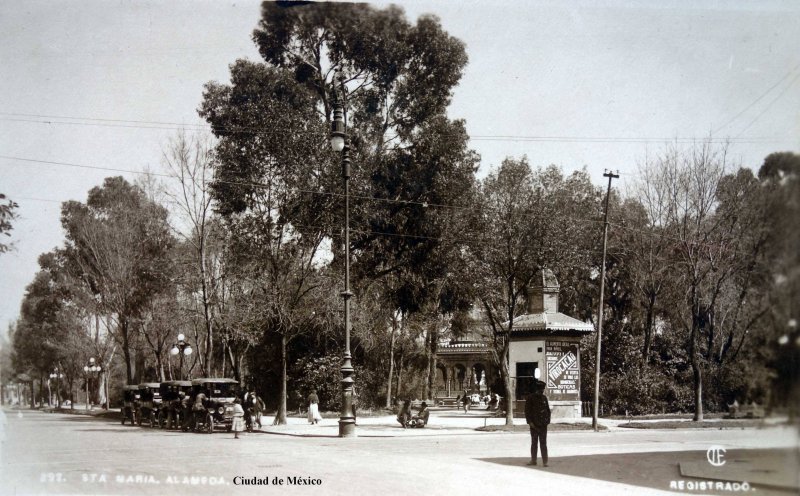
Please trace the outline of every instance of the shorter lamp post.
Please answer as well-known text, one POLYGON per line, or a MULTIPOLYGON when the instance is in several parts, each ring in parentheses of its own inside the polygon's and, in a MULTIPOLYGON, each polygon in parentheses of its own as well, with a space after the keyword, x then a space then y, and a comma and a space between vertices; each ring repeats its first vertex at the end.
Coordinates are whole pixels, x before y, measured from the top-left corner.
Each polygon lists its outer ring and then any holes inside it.
POLYGON ((193 351, 192 346, 185 340, 185 336, 182 332, 177 336, 177 341, 170 350, 170 354, 174 356, 176 355, 180 355, 179 368, 179 380, 183 380, 183 360, 184 356, 189 356, 193 351))
POLYGON ((49 376, 51 379, 55 380, 56 384, 56 398, 57 408, 61 408, 60 391, 60 381, 64 378, 64 374, 59 372, 57 367, 49 376))
POLYGON ((92 376, 96 377, 102 369, 102 367, 95 363, 95 358, 91 357, 89 361, 86 366, 83 367, 86 377, 86 408, 88 411, 91 407, 90 388, 90 383, 92 376))

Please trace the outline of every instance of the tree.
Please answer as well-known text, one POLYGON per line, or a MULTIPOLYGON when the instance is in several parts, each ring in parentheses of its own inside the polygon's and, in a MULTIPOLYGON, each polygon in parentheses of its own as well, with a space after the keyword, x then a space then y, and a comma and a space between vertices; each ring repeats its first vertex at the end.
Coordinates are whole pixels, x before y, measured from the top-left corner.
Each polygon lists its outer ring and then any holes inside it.
MULTIPOLYGON (((210 238, 212 234, 212 205, 211 182, 213 175, 213 144, 210 139, 195 137, 189 138, 185 133, 181 133, 170 142, 163 154, 163 161, 177 181, 177 190, 169 192, 173 205, 177 206, 186 225, 182 231, 185 242, 191 250, 191 258, 186 261, 190 268, 189 273, 197 275, 193 279, 199 283, 199 305, 201 309, 204 330, 202 340, 198 341, 198 355, 201 369, 204 376, 214 375, 215 314, 216 314, 215 302, 219 301, 218 290, 219 279, 215 278, 212 258, 209 252, 210 238)), ((186 294, 193 299, 195 292, 191 291, 186 294)))
POLYGON ((105 179, 103 186, 91 189, 86 205, 73 201, 65 203, 62 207, 62 224, 67 235, 65 253, 68 266, 74 277, 94 298, 97 312, 112 317, 114 324, 112 334, 119 342, 124 358, 128 383, 137 383, 142 370, 134 378, 133 355, 136 334, 135 327, 145 305, 152 297, 169 285, 169 253, 174 241, 170 233, 165 209, 147 199, 142 190, 119 177, 105 179))
MULTIPOLYGON (((6 236, 10 236, 9 231, 13 229, 12 222, 16 217, 16 210, 19 206, 17 203, 7 198, 4 194, 0 193, 0 233, 6 236)), ((0 253, 3 253, 9 250, 9 245, 0 242, 0 253)))
POLYGON ((593 219, 598 215, 599 196, 584 171, 565 178, 556 166, 533 171, 525 158, 519 160, 505 159, 498 170, 491 172, 482 183, 480 194, 480 218, 474 220, 475 231, 472 235, 467 254, 475 271, 473 277, 492 344, 492 352, 504 384, 507 401, 506 424, 513 425, 513 390, 508 358, 509 348, 515 318, 523 312, 522 306, 532 279, 538 270, 547 267, 565 273, 588 264, 590 252, 586 247, 587 240, 592 240, 593 219))
POLYGON ((41 391, 50 373, 57 368, 66 375, 66 381, 71 391, 73 382, 80 375, 77 371, 83 357, 79 352, 86 343, 78 331, 80 327, 73 308, 69 304, 69 286, 63 260, 57 252, 45 253, 39 257, 40 270, 28 286, 22 303, 20 316, 13 335, 13 367, 19 373, 27 373, 32 377, 39 377, 41 391))
POLYGON ((650 211, 650 225, 662 225, 661 242, 666 244, 668 260, 672 269, 665 274, 665 279, 674 289, 677 299, 665 315, 673 328, 685 332, 688 357, 692 372, 695 422, 703 419, 703 395, 704 375, 714 363, 720 371, 726 360, 735 359, 746 339, 767 309, 766 300, 760 297, 768 289, 769 272, 765 264, 765 257, 773 235, 760 185, 751 172, 743 169, 733 174, 727 173, 730 166, 726 147, 716 147, 708 140, 683 151, 674 145, 646 165, 645 176, 654 188, 662 192, 655 204, 657 208, 650 211), (656 212, 662 217, 654 218, 652 212, 656 212))
MULTIPOLYGON (((318 259, 319 248, 330 243, 334 267, 342 263, 341 256, 338 186, 339 157, 329 151, 328 136, 334 92, 346 105, 349 142, 354 165, 353 180, 355 196, 385 198, 388 202, 364 200, 354 207, 354 241, 356 292, 365 290, 371 281, 407 267, 429 255, 444 222, 435 223, 423 212, 425 205, 455 196, 471 183, 477 158, 465 149, 466 139, 463 122, 451 122, 443 116, 466 59, 462 43, 443 32, 435 18, 423 17, 414 27, 406 22, 400 9, 376 10, 364 4, 313 4, 291 7, 264 2, 261 22, 253 37, 266 64, 237 61, 231 68, 231 86, 208 83, 201 112, 219 139, 213 189, 219 210, 237 239, 249 239, 248 249, 258 248, 259 267, 246 265, 259 279, 250 281, 267 298, 261 318, 265 332, 278 332, 282 345, 304 332, 300 322, 310 322, 308 301, 316 301, 320 292, 334 288, 318 259)), ((367 332, 356 320, 353 334, 367 332)), ((280 406, 276 421, 280 422, 285 406, 280 406)))

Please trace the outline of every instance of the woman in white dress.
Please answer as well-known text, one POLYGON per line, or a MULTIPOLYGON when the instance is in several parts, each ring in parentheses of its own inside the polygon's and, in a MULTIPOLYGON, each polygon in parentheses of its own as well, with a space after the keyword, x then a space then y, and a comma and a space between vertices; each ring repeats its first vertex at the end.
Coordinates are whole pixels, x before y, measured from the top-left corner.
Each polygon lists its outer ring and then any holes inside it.
POLYGON ((308 410, 308 420, 310 424, 317 424, 322 418, 319 412, 319 398, 317 394, 316 395, 316 390, 312 390, 312 391, 308 398, 309 407, 308 410))
POLYGON ((241 432, 245 429, 244 414, 244 410, 241 404, 241 400, 237 397, 234 401, 233 411, 232 426, 232 430, 235 435, 235 439, 239 439, 239 432, 241 432))

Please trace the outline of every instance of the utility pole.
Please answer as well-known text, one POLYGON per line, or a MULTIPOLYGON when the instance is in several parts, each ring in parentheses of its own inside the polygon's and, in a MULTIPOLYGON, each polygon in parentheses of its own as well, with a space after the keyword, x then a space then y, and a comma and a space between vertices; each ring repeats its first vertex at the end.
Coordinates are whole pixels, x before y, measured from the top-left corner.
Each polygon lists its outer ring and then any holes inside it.
POLYGON ((596 346, 595 384, 594 391, 592 428, 598 432, 599 393, 600 383, 601 347, 603 321, 604 299, 605 267, 606 263, 607 237, 609 223, 608 218, 609 201, 611 188, 611 183, 612 179, 619 178, 619 175, 606 170, 602 176, 608 177, 608 186, 605 204, 603 241, 601 270, 600 279, 600 289, 598 327, 596 346))

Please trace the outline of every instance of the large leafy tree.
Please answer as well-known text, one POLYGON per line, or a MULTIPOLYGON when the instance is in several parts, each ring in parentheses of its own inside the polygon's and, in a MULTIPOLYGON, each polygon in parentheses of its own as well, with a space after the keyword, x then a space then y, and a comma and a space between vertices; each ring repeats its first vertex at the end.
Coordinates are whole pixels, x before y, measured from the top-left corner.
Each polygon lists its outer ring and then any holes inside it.
POLYGON ((40 390, 49 375, 57 367, 67 380, 58 382, 71 390, 75 380, 80 377, 80 366, 85 363, 85 351, 89 339, 82 331, 76 308, 71 305, 71 285, 68 274, 64 267, 64 261, 58 252, 50 252, 39 256, 40 270, 27 288, 21 307, 20 316, 13 335, 13 365, 18 373, 28 373, 31 377, 40 377, 40 390))
POLYGON ((127 382, 132 383, 138 381, 141 370, 134 376, 133 363, 137 332, 146 305, 156 295, 170 284, 170 251, 174 243, 167 220, 166 210, 146 197, 142 190, 117 176, 105 179, 103 186, 91 189, 86 204, 72 201, 62 205, 62 224, 66 234, 65 254, 69 269, 84 290, 93 295, 97 313, 111 317, 114 323, 112 333, 120 345, 125 362, 127 382))
MULTIPOLYGON (((664 306, 662 315, 670 330, 682 336, 692 374, 694 419, 703 420, 704 387, 710 387, 716 403, 726 398, 719 391, 735 392, 732 383, 720 385, 720 381, 730 381, 728 363, 737 359, 744 345, 763 329, 763 318, 767 311, 770 287, 769 252, 776 232, 770 214, 767 192, 749 170, 742 169, 732 172, 726 149, 704 141, 684 150, 671 145, 645 165, 643 175, 649 183, 647 191, 659 191, 658 195, 642 198, 649 207, 644 225, 658 228, 645 234, 655 237, 664 248, 655 261, 666 260, 671 270, 639 270, 653 290, 654 274, 667 286, 669 297, 664 306)), ((639 244, 637 258, 648 258, 654 255, 652 243, 639 244)))
POLYGON ((449 233, 451 212, 435 207, 441 204, 466 206, 478 159, 466 146, 467 138, 463 122, 448 120, 445 113, 467 60, 463 43, 447 34, 434 16, 423 16, 413 25, 406 20, 401 9, 394 7, 377 10, 365 4, 314 4, 293 8, 265 1, 259 26, 253 36, 266 63, 291 73, 295 82, 308 91, 314 111, 320 119, 329 122, 334 98, 344 101, 354 167, 354 189, 359 198, 355 206, 355 235, 354 245, 359 262, 355 268, 362 278, 375 279, 392 272, 422 267, 426 259, 437 255, 434 250, 449 233))
MULTIPOLYGON (((513 390, 508 360, 508 352, 515 318, 525 311, 523 307, 531 281, 538 270, 546 267, 554 270, 563 284, 569 277, 560 277, 589 266, 592 252, 586 245, 595 238, 597 229, 594 220, 598 215, 599 196, 585 172, 577 172, 567 177, 555 166, 533 170, 525 158, 518 160, 506 159, 499 168, 488 175, 481 185, 479 216, 473 221, 476 230, 469 244, 468 254, 478 296, 493 345, 492 350, 504 384, 506 398, 513 399, 513 390)), ((507 426, 513 424, 513 402, 509 400, 506 415, 507 426)))
MULTIPOLYGON (((357 292, 379 277, 422 266, 449 227, 431 206, 451 202, 471 188, 477 157, 467 150, 464 123, 447 120, 445 111, 466 60, 463 44, 445 33, 435 18, 425 16, 412 26, 396 6, 380 11, 363 4, 310 4, 290 6, 265 1, 261 21, 253 36, 265 63, 238 61, 231 66, 231 85, 209 84, 200 110, 219 140, 213 190, 219 209, 242 248, 253 254, 242 258, 267 304, 258 307, 270 310, 260 317, 266 332, 278 332, 282 343, 312 326, 299 326, 309 315, 307 300, 328 301, 318 297, 319 291, 333 291, 332 279, 320 268, 319 247, 330 246, 336 267, 342 260, 338 156, 328 150, 328 132, 334 97, 345 105, 354 170, 352 182, 355 195, 353 248, 357 292)), ((356 319, 355 334, 368 332, 356 319)), ((321 311, 313 314, 331 316, 335 312, 321 311)))

